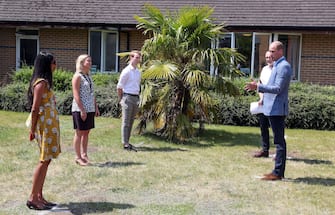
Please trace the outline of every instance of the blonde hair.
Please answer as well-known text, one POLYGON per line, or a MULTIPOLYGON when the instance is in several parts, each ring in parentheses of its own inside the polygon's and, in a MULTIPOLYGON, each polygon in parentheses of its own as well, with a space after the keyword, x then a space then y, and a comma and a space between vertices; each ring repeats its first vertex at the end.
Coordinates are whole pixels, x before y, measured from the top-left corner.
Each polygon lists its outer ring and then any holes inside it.
POLYGON ((86 54, 83 54, 79 56, 78 57, 76 61, 76 72, 81 72, 83 68, 83 64, 86 58, 90 57, 90 56, 86 54))

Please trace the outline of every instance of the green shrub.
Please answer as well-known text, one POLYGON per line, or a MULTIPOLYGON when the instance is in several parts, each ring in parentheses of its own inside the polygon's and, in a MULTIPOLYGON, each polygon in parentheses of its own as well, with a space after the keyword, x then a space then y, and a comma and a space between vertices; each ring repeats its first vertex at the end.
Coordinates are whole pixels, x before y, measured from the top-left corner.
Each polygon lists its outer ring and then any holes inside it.
POLYGON ((321 94, 320 91, 314 92, 310 91, 309 93, 301 92, 294 92, 290 93, 290 113, 287 119, 287 126, 290 128, 301 128, 331 130, 335 129, 335 93, 331 96, 326 94, 330 91, 323 89, 325 94, 321 94))
POLYGON ((14 73, 13 74, 13 82, 15 83, 20 82, 28 85, 32 76, 33 69, 30 67, 26 67, 28 66, 24 67, 20 69, 14 73))
MULTIPOLYGON (((321 129, 326 130, 335 130, 335 86, 325 86, 301 83, 291 83, 289 94, 290 104, 290 113, 286 120, 287 128, 321 129)), ((256 116, 250 114, 249 109, 250 102, 258 101, 258 95, 254 92, 247 92, 243 89, 246 82, 251 81, 248 79, 236 79, 234 82, 239 89, 241 96, 237 97, 214 95, 220 101, 215 107, 215 113, 212 118, 212 123, 229 125, 248 126, 258 126, 258 120, 256 116)), ((27 90, 31 75, 32 70, 28 68, 24 68, 14 74, 13 83, 1 88, 0 93, 0 109, 14 111, 27 111, 27 90)), ((112 117, 120 117, 121 111, 118 101, 116 86, 119 74, 94 74, 93 76, 95 87, 96 99, 100 110, 101 116, 112 117)), ((73 98, 71 87, 71 80, 74 73, 59 70, 54 75, 54 88, 58 109, 60 114, 67 115, 71 114, 71 107, 73 98)))
POLYGON ((112 83, 117 84, 119 76, 119 73, 107 74, 97 73, 93 75, 92 76, 94 83, 95 86, 106 86, 112 83))
POLYGON ((65 91, 72 90, 72 81, 73 73, 68 71, 62 70, 58 70, 58 69, 54 72, 53 77, 53 90, 56 91, 65 91))
POLYGON ((101 86, 97 86, 95 90, 96 96, 96 101, 98 105, 101 116, 115 117, 116 118, 120 117, 121 112, 121 108, 118 103, 118 99, 116 87, 116 83, 113 83, 113 82, 108 85, 103 87, 101 86))
POLYGON ((29 108, 27 104, 27 95, 28 85, 24 83, 20 82, 12 84, 8 85, 7 85, 1 88, 0 93, 0 109, 3 110, 13 111, 22 112, 29 110, 29 108))
POLYGON ((73 99, 72 90, 67 90, 65 91, 55 91, 56 100, 57 108, 60 114, 65 115, 71 115, 71 111, 72 103, 73 99))
MULTIPOLYGON (((297 82, 291 84, 289 92, 289 114, 286 120, 286 127, 291 128, 316 129, 331 130, 335 130, 335 86, 323 86, 319 85, 302 83, 297 82)), ((251 126, 258 126, 258 121, 256 116, 250 114, 249 109, 250 102, 258 101, 258 95, 256 94, 245 92, 243 96, 234 98, 232 97, 224 97, 219 100, 223 101, 217 105, 217 114, 214 123, 230 125, 251 126)), ((240 91, 243 92, 243 86, 240 82, 237 86, 240 86, 240 91)))

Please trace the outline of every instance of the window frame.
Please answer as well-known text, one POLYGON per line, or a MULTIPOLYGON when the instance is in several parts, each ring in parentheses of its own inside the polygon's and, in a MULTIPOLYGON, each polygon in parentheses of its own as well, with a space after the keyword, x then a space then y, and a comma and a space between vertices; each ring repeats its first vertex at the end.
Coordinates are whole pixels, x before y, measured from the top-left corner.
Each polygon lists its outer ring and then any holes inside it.
MULTIPOLYGON (((273 34, 273 41, 279 40, 278 39, 280 34, 281 35, 289 35, 298 36, 300 37, 298 55, 298 65, 297 78, 295 79, 291 79, 292 82, 299 82, 301 77, 301 62, 302 46, 302 34, 300 33, 290 33, 282 32, 278 32, 273 34)), ((295 73, 295 71, 293 71, 291 72, 295 73)))
POLYGON ((99 72, 92 64, 92 73, 117 73, 119 69, 119 58, 117 54, 118 54, 119 46, 119 31, 118 31, 114 29, 106 30, 94 29, 90 29, 88 32, 88 53, 91 53, 91 32, 100 32, 101 34, 100 53, 100 68, 99 72), (115 66, 114 71, 110 71, 106 70, 106 61, 105 63, 106 47, 107 41, 106 41, 108 32, 109 33, 111 33, 115 34, 115 66))
MULTIPOLYGON (((277 41, 280 35, 287 36, 291 35, 294 36, 299 36, 299 47, 298 54, 297 59, 298 57, 297 63, 298 63, 297 67, 297 71, 293 71, 296 75, 296 79, 292 79, 291 81, 293 82, 297 82, 301 80, 301 64, 302 44, 302 35, 301 33, 297 33, 275 32, 252 32, 252 45, 251 60, 250 67, 251 65, 250 72, 250 77, 253 78, 255 77, 255 69, 254 71, 255 61, 255 40, 257 35, 268 35, 269 37, 269 44, 274 41, 277 41)), ((231 44, 230 48, 236 48, 235 42, 236 34, 242 32, 228 32, 223 34, 230 34, 231 40, 231 44)), ((217 71, 214 71, 212 65, 211 67, 210 74, 213 75, 217 73, 217 71)), ((215 39, 215 47, 218 47, 220 38, 215 39)))
POLYGON ((15 35, 16 37, 16 71, 18 71, 21 67, 21 60, 22 62, 21 55, 21 39, 34 40, 36 40, 36 56, 38 55, 40 48, 40 33, 39 29, 33 28, 17 28, 16 31, 15 35), (20 33, 20 31, 37 31, 37 35, 33 35, 20 33))

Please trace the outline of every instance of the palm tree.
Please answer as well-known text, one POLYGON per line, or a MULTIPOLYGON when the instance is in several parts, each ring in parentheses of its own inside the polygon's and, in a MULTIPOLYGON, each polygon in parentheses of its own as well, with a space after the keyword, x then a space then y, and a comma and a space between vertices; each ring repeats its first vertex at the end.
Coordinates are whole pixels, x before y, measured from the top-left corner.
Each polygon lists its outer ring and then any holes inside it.
POLYGON ((236 68, 237 63, 243 60, 243 56, 232 49, 226 48, 215 48, 210 45, 223 33, 223 25, 214 25, 210 17, 214 9, 208 7, 194 8, 186 7, 181 9, 173 15, 169 11, 167 15, 163 15, 159 9, 150 5, 145 5, 144 10, 145 17, 134 16, 139 23, 137 28, 150 36, 145 42, 142 48, 142 81, 143 79, 141 98, 141 121, 139 125, 140 132, 145 128, 148 121, 153 121, 156 134, 166 137, 170 140, 174 140, 183 141, 195 135, 195 130, 191 122, 198 120, 202 124, 206 121, 210 121, 210 114, 218 101, 213 98, 213 92, 236 95, 239 92, 229 80, 240 73, 236 68), (210 71, 215 71, 215 75, 210 75, 210 71))

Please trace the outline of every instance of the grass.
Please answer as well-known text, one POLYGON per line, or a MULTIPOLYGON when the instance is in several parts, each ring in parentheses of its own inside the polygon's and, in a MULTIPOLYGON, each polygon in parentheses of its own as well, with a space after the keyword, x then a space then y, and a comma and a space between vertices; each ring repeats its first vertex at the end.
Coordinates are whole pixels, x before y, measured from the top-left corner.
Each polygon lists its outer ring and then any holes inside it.
MULTIPOLYGON (((170 143, 149 134, 132 136, 131 142, 139 146, 140 151, 136 153, 124 151, 120 143, 120 120, 112 118, 96 118, 96 128, 90 133, 89 155, 94 165, 87 167, 80 167, 75 164, 72 143, 73 132, 71 116, 61 116, 62 154, 51 163, 45 185, 44 194, 48 200, 60 203, 60 207, 66 209, 52 212, 50 214, 188 214, 305 214, 335 214, 335 170, 334 145, 335 131, 323 131, 286 129, 289 159, 287 163, 285 180, 272 182, 261 181, 258 177, 271 171, 274 163, 271 158, 258 159, 252 158, 252 154, 259 149, 259 129, 255 127, 246 127, 207 125, 205 135, 195 139, 192 143, 183 145, 170 143)), ((0 112, 0 215, 31 214, 37 213, 26 208, 25 202, 30 194, 32 174, 38 159, 38 149, 35 142, 28 142, 28 131, 24 124, 28 113, 0 112)), ((272 144, 271 153, 275 152, 272 144)))

